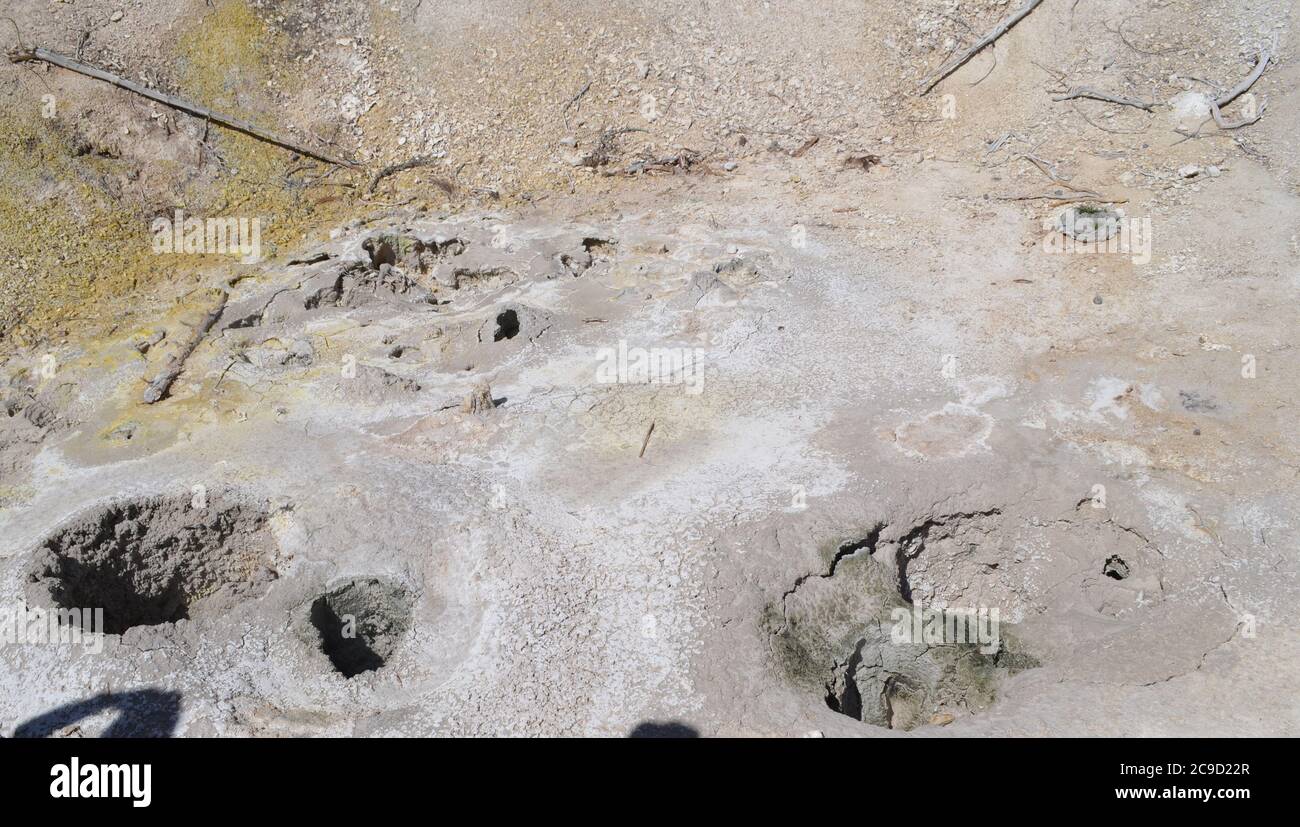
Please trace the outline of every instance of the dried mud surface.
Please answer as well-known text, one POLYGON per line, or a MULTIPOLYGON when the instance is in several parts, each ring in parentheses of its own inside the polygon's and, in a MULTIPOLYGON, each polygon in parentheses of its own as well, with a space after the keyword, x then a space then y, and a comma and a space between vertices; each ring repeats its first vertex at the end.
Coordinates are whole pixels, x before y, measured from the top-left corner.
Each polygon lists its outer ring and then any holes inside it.
POLYGON ((357 157, 363 170, 330 169, 51 68, 0 65, 0 254, 0 608, 103 606, 109 627, 96 654, 70 646, 0 645, 0 734, 359 735, 721 735, 869 737, 1299 735, 1300 644, 1290 619, 1300 596, 1296 346, 1296 74, 1289 3, 1046 4, 925 97, 915 89, 933 68, 1008 12, 1008 3, 826 3, 795 11, 777 4, 501 3, 139 3, 15 4, 22 33, 53 32, 52 47, 357 157), (261 259, 151 253, 149 222, 180 205, 191 213, 264 218, 261 259), (1002 641, 990 649, 890 640, 892 611, 920 607, 997 609, 1002 641), (1149 233, 1147 250, 1063 252, 1062 198, 1085 190, 1149 233), (1253 91, 1265 115, 1238 131, 1184 122, 1177 96, 1226 88, 1247 75, 1261 46, 1275 56, 1253 91), (200 327, 219 290, 224 306, 160 402, 144 404, 143 391, 200 327), (133 702, 55 726, 49 712, 107 692, 133 702), (1059 95, 1082 84, 1157 103, 1151 110, 1059 95), (627 371, 643 351, 663 355, 654 382, 627 371), (382 166, 417 156, 429 161, 374 183, 382 166), (40 117, 48 86, 60 114, 40 117))

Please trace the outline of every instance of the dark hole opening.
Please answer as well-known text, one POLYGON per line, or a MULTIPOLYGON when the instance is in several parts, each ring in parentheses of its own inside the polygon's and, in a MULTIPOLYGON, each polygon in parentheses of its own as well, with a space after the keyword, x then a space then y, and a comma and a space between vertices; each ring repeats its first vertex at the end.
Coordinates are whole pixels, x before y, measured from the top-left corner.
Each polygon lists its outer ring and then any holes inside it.
POLYGON ((1116 580, 1122 580, 1129 576, 1130 572, 1130 568, 1126 562, 1117 555, 1113 555, 1106 560, 1103 568, 1103 572, 1106 576, 1116 580))
POLYGON ((356 618, 350 615, 340 616, 330 604, 328 597, 322 596, 312 603, 311 621, 320 634, 322 649, 336 669, 347 678, 369 671, 379 670, 385 663, 385 658, 375 652, 359 627, 356 618))
POLYGON ((136 626, 153 626, 189 618, 187 597, 175 579, 160 592, 147 594, 137 587, 133 572, 113 565, 87 565, 75 560, 64 559, 60 566, 61 581, 51 591, 60 624, 77 626, 88 631, 92 628, 88 622, 91 618, 81 613, 101 606, 104 611, 101 631, 108 634, 121 634, 136 626), (72 614, 66 610, 80 610, 72 614))
POLYGON ((338 672, 347 678, 382 668, 409 627, 412 599, 403 587, 374 578, 361 578, 346 583, 318 597, 311 605, 310 621, 319 634, 321 648, 338 672))
POLYGON ((520 325, 518 316, 515 310, 507 310, 497 315, 496 321, 496 329, 493 336, 493 341, 500 341, 504 339, 511 339, 520 332, 520 325))
POLYGON ((386 239, 369 239, 363 243, 363 247, 369 254, 372 267, 377 269, 384 264, 396 266, 396 252, 392 244, 386 239))

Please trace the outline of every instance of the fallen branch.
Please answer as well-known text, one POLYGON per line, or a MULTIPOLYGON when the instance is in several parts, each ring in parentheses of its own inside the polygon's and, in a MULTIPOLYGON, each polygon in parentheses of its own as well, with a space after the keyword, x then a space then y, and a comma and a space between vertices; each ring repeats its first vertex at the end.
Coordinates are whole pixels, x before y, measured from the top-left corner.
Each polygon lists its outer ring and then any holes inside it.
POLYGON ((1065 101, 1080 98, 1085 98, 1138 108, 1150 112, 1154 110, 1154 103, 1149 103, 1130 98, 1112 95, 1089 86, 1078 86, 1063 95, 1051 98, 1055 101, 1065 101))
MULTIPOLYGON (((1243 117, 1240 121, 1230 122, 1224 119, 1221 109, 1250 89, 1262 75, 1271 60, 1271 53, 1266 50, 1259 54, 1255 68, 1247 78, 1209 102, 1212 118, 1220 130, 1234 130, 1259 122, 1266 108, 1266 102, 1262 104, 1253 116, 1243 117)), ((1191 139, 1200 137, 1200 130, 1207 121, 1203 121, 1192 133, 1174 130, 1184 137, 1178 143, 1191 139)))
POLYGON ((1031 162, 1054 182, 1077 193, 1082 193, 1096 195, 1090 191, 1077 187, 1060 177, 1056 171, 1055 166, 1051 164, 1031 153, 1023 153, 1020 157, 1031 162))
POLYGON ((226 291, 220 290, 218 304, 205 315, 198 326, 194 328, 193 335, 181 345, 180 349, 170 357, 165 367, 148 385, 142 397, 144 404, 153 404, 165 397, 170 387, 183 369, 185 363, 223 312, 228 298, 226 291))
POLYGON ((1253 124, 1260 120, 1266 109, 1266 104, 1261 104, 1254 117, 1247 117, 1235 122, 1229 122, 1224 119, 1218 103, 1211 101, 1211 110, 1212 116, 1217 126, 1223 130, 1233 130, 1253 124))
POLYGON ((1250 89, 1263 73, 1271 60, 1271 53, 1263 50, 1258 57, 1256 67, 1249 76, 1240 83, 1227 91, 1214 100, 1214 104, 1219 107, 1225 106, 1236 98, 1250 89))
POLYGON ((1109 199, 1102 198, 1100 194, 1089 191, 1076 191, 1072 193, 1068 193, 1062 190, 1058 190, 1047 194, 1014 196, 1010 195, 1003 196, 999 195, 992 196, 995 200, 1006 201, 1020 201, 1043 200, 1066 202, 1073 201, 1101 201, 1109 203, 1117 203, 1109 199))
POLYGON ((39 47, 11 52, 7 56, 11 63, 17 63, 38 60, 90 77, 106 82, 168 106, 216 123, 258 139, 298 153, 302 155, 346 167, 357 167, 356 162, 331 156, 292 142, 261 129, 248 122, 217 113, 205 107, 153 89, 69 57, 39 47))
POLYGON ((936 85, 963 65, 984 48, 995 41, 1041 4, 1042 0, 1027 0, 1025 5, 1005 18, 982 38, 964 52, 948 62, 923 86, 917 95, 922 96, 928 93, 936 85))
MULTIPOLYGON (((411 169, 434 164, 437 160, 430 156, 417 156, 404 161, 385 166, 374 175, 370 182, 367 192, 374 193, 380 181, 394 174, 411 169)), ((449 182, 435 178, 434 183, 450 195, 454 192, 454 186, 449 182)))

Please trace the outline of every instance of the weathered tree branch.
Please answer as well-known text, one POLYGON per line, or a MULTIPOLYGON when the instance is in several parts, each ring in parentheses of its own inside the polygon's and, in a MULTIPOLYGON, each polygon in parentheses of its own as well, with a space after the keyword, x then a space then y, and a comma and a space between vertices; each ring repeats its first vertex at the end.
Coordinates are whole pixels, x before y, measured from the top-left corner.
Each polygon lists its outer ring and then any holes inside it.
POLYGON ((1026 4, 1005 18, 996 26, 972 46, 942 67, 925 84, 917 94, 922 97, 934 88, 938 83, 958 69, 984 48, 996 40, 1041 4, 1042 0, 1027 0, 1026 4))
POLYGON ((1079 86, 1071 88, 1066 94, 1053 97, 1053 101, 1065 101, 1080 98, 1085 98, 1138 108, 1150 112, 1154 110, 1154 104, 1130 98, 1112 95, 1090 86, 1079 86))
POLYGON ((229 295, 223 289, 219 294, 219 299, 215 307, 208 311, 194 331, 192 336, 182 344, 179 350, 171 356, 164 368, 149 383, 142 397, 143 403, 152 404, 164 398, 172 384, 184 368, 185 362, 201 342, 207 333, 223 313, 229 295))
POLYGON ((203 119, 209 120, 258 139, 307 156, 341 166, 354 167, 359 166, 356 162, 331 156, 287 140, 264 130, 248 122, 215 112, 205 107, 150 88, 70 57, 37 47, 10 52, 8 58, 10 62, 17 63, 38 60, 90 77, 103 81, 203 119))

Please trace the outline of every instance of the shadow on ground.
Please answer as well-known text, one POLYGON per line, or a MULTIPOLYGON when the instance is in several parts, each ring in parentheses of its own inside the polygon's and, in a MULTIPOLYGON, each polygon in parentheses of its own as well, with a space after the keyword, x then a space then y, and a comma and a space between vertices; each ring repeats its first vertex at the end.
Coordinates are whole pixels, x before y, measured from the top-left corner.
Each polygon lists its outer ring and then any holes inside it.
POLYGON ((109 710, 115 710, 119 713, 101 736, 107 738, 167 738, 174 734, 178 723, 181 706, 181 695, 177 692, 147 689, 121 693, 106 693, 56 708, 19 725, 13 736, 17 738, 40 738, 49 737, 66 727, 109 710))
POLYGON ((678 721, 659 722, 655 721, 644 721, 637 725, 629 734, 628 738, 696 738, 700 737, 699 731, 692 727, 678 721))

